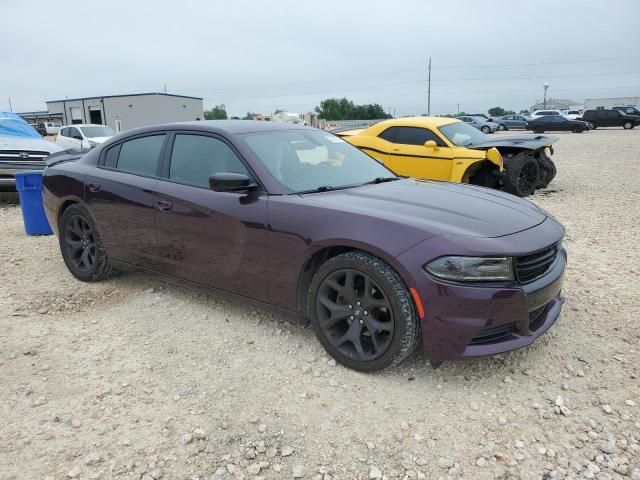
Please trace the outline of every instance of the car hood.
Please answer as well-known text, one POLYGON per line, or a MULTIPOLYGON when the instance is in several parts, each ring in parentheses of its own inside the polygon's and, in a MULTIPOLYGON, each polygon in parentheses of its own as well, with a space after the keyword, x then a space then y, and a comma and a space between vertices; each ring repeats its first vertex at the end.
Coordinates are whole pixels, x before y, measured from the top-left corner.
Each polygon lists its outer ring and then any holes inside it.
POLYGON ((422 230, 425 234, 425 238, 436 235, 459 235, 492 238, 513 234, 537 226, 546 219, 546 214, 532 203, 509 194, 485 188, 451 183, 410 179, 334 191, 302 195, 303 198, 311 200, 325 206, 353 214, 380 218, 382 227, 399 223, 422 230))
POLYGON ((516 147, 534 150, 553 144, 558 140, 558 137, 553 136, 533 135, 519 135, 517 136, 507 136, 488 140, 488 141, 468 146, 465 148, 485 150, 494 147, 516 147))
POLYGON ((106 136, 104 137, 87 137, 88 140, 96 143, 100 143, 100 144, 113 137, 109 136, 106 136))
POLYGON ((0 136, 0 150, 14 150, 37 151, 46 151, 50 153, 58 152, 62 150, 60 147, 53 143, 41 139, 21 137, 2 135, 4 136, 0 136))

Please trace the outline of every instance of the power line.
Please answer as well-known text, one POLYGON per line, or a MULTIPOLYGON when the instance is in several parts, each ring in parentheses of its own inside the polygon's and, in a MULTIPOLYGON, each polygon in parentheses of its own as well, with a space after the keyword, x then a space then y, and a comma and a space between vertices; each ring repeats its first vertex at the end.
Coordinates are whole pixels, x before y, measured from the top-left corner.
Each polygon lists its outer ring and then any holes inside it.
MULTIPOLYGON (((425 72, 424 68, 414 68, 401 70, 382 72, 371 74, 328 79, 289 83, 265 85, 256 85, 240 87, 195 88, 191 88, 173 89, 174 92, 195 91, 211 91, 246 90, 285 87, 341 82, 347 80, 352 80, 368 78, 374 78, 402 73, 425 72)), ((524 63, 520 63, 496 65, 482 65, 468 66, 470 65, 447 66, 437 67, 440 69, 467 69, 490 68, 533 66, 568 64, 591 63, 595 62, 619 60, 640 59, 640 55, 630 57, 616 57, 585 60, 556 61, 552 62, 524 63)), ((451 81, 449 79, 439 81, 451 81)))

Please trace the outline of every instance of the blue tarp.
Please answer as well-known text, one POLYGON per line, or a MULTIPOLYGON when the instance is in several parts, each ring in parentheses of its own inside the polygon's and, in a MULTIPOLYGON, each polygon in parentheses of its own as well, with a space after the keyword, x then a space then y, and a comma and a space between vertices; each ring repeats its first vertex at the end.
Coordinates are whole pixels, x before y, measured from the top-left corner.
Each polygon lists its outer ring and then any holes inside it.
POLYGON ((30 138, 36 138, 40 139, 41 135, 23 119, 19 116, 10 112, 0 112, 0 135, 5 135, 30 138))

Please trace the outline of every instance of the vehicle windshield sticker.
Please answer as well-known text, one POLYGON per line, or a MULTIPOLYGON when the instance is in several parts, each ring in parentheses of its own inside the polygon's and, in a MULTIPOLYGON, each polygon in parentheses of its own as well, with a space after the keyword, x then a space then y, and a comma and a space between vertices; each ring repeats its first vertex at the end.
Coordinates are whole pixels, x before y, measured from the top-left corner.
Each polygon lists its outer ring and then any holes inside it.
POLYGON ((326 136, 325 138, 334 143, 341 143, 345 141, 340 138, 335 136, 326 136))

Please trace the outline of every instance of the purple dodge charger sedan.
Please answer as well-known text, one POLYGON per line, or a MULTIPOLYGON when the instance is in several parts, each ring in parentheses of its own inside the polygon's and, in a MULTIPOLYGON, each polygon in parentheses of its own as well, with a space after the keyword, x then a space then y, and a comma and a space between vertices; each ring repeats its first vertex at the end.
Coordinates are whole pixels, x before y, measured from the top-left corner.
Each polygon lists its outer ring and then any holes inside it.
POLYGON ((348 367, 366 371, 378 370, 401 362, 420 344, 424 354, 433 362, 505 352, 529 345, 558 319, 563 300, 561 290, 567 255, 561 243, 565 229, 544 211, 528 201, 497 191, 466 185, 401 178, 364 153, 330 133, 302 126, 246 121, 205 121, 145 127, 118 135, 83 155, 64 154, 50 157, 44 176, 44 203, 49 222, 58 236, 63 260, 73 275, 84 282, 105 279, 116 269, 145 270, 192 282, 312 324, 320 342, 331 356, 348 367))

